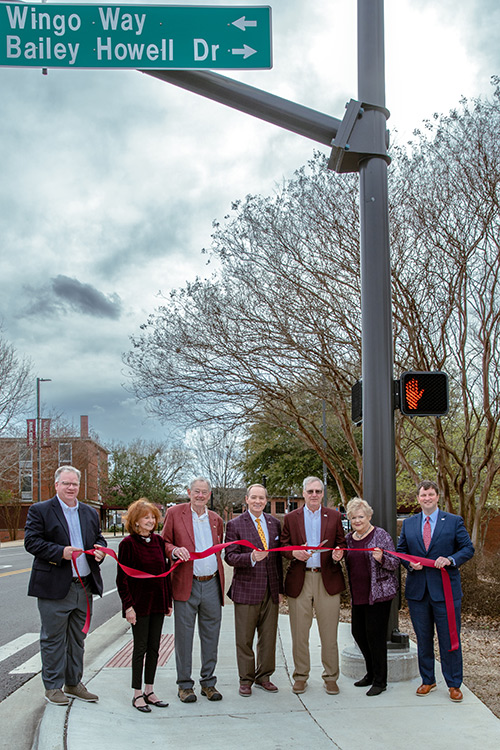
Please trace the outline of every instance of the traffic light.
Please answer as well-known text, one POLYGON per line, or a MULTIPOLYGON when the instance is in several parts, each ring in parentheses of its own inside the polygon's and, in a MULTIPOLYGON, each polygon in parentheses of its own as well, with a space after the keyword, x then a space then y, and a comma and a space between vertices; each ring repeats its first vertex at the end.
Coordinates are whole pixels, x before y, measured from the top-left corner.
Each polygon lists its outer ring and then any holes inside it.
POLYGON ((448 396, 448 377, 446 373, 440 372, 427 372, 409 371, 402 374, 400 380, 400 409, 403 414, 413 416, 439 416, 447 414, 449 409, 448 396))

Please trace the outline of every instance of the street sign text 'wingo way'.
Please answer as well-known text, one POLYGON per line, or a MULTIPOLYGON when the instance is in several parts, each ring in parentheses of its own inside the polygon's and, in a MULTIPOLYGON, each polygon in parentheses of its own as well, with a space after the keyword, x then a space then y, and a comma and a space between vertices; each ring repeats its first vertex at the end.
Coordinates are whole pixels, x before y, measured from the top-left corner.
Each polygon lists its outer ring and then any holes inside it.
POLYGON ((272 67, 271 42, 271 9, 267 6, 242 7, 238 6, 183 6, 65 5, 0 3, 0 66, 31 67, 161 69, 266 69, 272 67))

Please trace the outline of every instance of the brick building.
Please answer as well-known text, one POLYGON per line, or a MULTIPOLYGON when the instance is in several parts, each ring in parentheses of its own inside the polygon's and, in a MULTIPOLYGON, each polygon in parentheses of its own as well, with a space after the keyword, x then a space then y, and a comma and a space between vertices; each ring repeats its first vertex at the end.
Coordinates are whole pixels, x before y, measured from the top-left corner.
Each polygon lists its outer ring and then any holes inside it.
MULTIPOLYGON (((80 416, 80 434, 75 436, 69 434, 51 437, 41 449, 40 474, 41 501, 46 500, 55 495, 54 475, 57 468, 62 465, 73 465, 81 471, 81 479, 79 499, 94 506, 100 511, 102 504, 102 494, 108 479, 108 451, 89 434, 88 416, 80 416)), ((15 503, 21 505, 19 527, 23 529, 29 505, 38 500, 38 470, 36 446, 28 446, 26 438, 0 438, 0 490, 10 492, 15 503)), ((8 526, 5 512, 0 505, 0 539, 5 540, 8 536, 7 530, 8 526)))

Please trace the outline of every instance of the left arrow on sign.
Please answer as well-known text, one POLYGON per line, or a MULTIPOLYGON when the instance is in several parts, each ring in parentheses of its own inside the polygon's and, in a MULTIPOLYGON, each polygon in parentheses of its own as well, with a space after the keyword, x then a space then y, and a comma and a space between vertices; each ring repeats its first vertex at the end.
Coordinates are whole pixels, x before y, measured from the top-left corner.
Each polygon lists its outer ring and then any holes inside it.
POLYGON ((243 31, 245 31, 247 27, 256 27, 257 25, 257 21, 253 20, 249 20, 247 21, 245 16, 244 16, 231 23, 234 25, 238 28, 243 31))

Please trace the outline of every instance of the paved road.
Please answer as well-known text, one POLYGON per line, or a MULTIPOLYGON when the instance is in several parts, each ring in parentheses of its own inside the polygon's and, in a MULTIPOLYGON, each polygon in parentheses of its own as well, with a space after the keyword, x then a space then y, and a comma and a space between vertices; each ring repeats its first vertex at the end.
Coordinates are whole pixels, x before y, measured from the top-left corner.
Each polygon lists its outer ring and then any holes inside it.
MULTIPOLYGON (((26 595, 32 560, 32 556, 25 551, 23 546, 2 545, 0 549, 0 600, 2 604, 2 626, 0 630, 0 701, 18 689, 40 671, 40 666, 38 641, 40 625, 36 599, 26 595)), ((102 567, 104 586, 104 597, 94 599, 94 613, 90 633, 106 622, 120 610, 119 598, 115 587, 116 566, 113 560, 106 560, 102 567)), ((107 544, 116 550, 121 537, 110 537, 107 544)))

